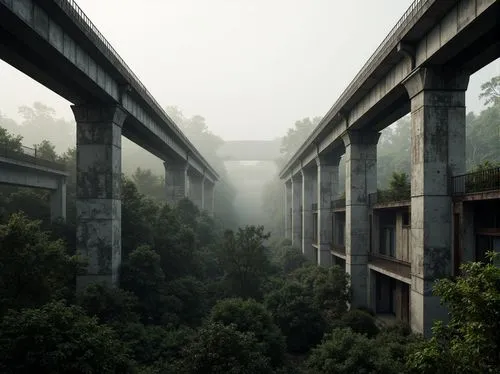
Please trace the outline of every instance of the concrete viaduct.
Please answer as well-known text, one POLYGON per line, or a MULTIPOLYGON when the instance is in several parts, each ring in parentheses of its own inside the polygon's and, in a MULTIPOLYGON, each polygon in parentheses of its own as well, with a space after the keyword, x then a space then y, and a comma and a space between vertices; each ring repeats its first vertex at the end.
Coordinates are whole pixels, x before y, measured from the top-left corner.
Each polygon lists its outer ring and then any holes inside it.
POLYGON ((66 220, 66 179, 68 175, 64 165, 36 157, 36 150, 30 148, 22 147, 21 149, 11 150, 4 146, 0 148, 0 184, 45 189, 51 191, 50 197, 51 219, 52 221, 59 219, 66 220))
POLYGON ((284 182, 286 199, 285 218, 286 236, 307 255, 322 265, 329 265, 337 258, 344 258, 346 271, 351 275, 352 307, 374 307, 375 292, 371 277, 372 218, 368 196, 377 192, 377 147, 380 131, 407 113, 411 113, 411 194, 408 198, 410 211, 408 274, 403 277, 409 290, 409 320, 413 330, 428 335, 434 319, 445 319, 447 314, 431 291, 433 280, 453 274, 453 254, 452 248, 453 226, 452 199, 450 188, 451 177, 465 173, 465 95, 470 75, 500 56, 500 0, 416 0, 410 7, 299 149, 279 173, 284 182), (338 197, 338 164, 344 154, 346 165, 345 196, 345 228, 339 233, 333 233, 335 217, 330 206, 338 197), (345 235, 345 253, 333 251, 332 240, 337 235, 345 235))
POLYGON ((168 116, 141 82, 73 0, 0 0, 0 58, 60 95, 71 102, 77 125, 77 251, 88 259, 89 263, 86 275, 77 280, 77 287, 84 287, 88 282, 102 281, 116 285, 121 256, 121 135, 125 136, 165 162, 167 200, 173 203, 186 196, 191 198, 200 208, 213 210, 214 185, 219 176, 168 116))

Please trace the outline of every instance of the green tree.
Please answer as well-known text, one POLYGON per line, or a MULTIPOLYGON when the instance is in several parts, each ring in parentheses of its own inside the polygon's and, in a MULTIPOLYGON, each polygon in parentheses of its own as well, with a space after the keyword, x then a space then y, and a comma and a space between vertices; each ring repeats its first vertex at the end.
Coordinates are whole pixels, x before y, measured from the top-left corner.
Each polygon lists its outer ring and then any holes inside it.
POLYGON ((479 96, 480 99, 485 99, 484 105, 487 105, 491 103, 495 105, 500 104, 500 75, 498 76, 492 77, 489 81, 482 84, 481 87, 482 92, 479 96))
POLYGON ((57 161, 58 157, 58 156, 55 150, 55 146, 49 141, 47 140, 43 140, 42 142, 38 144, 34 144, 35 151, 36 153, 36 157, 44 159, 51 161, 57 161))
POLYGON ((156 175, 149 169, 142 169, 138 167, 132 176, 132 179, 140 193, 152 198, 156 199, 160 201, 165 200, 165 183, 163 179, 156 175))
POLYGON ((439 296, 448 308, 450 317, 449 323, 445 324, 440 321, 434 322, 432 338, 422 343, 410 356, 408 365, 412 373, 424 374, 429 373, 443 374, 476 373, 498 373, 500 365, 500 268, 494 265, 493 259, 487 263, 476 262, 461 265, 461 275, 454 280, 448 279, 439 280, 434 289, 435 294, 439 296))
POLYGON ((21 152, 22 144, 23 137, 19 135, 15 135, 11 134, 8 130, 2 127, 0 127, 0 147, 2 147, 2 151, 14 151, 21 152))
POLYGON ((226 325, 219 323, 209 322, 200 329, 184 350, 181 363, 178 367, 178 373, 195 374, 217 374, 221 373, 234 374, 251 374, 260 373, 264 374, 273 372, 269 360, 261 352, 258 341, 252 333, 246 333, 238 331, 234 325, 226 325))
POLYGON ((265 302, 266 307, 271 313, 276 323, 286 337, 287 346, 288 352, 299 353, 305 353, 312 347, 319 343, 326 329, 326 324, 319 310, 315 307, 310 290, 305 286, 295 281, 290 281, 285 283, 282 287, 269 293, 266 297, 265 302))
POLYGON ((166 286, 164 273, 161 267, 160 256, 148 246, 140 246, 130 254, 128 258, 123 264, 121 270, 121 286, 126 290, 131 292, 138 298, 142 321, 145 323, 160 323, 166 310, 165 305, 166 286))
POLYGON ((62 240, 51 240, 47 232, 42 231, 40 221, 31 221, 21 214, 13 214, 8 222, 0 227, 0 314, 9 308, 20 308, 38 306, 52 299, 71 296, 73 284, 76 275, 82 268, 82 262, 75 257, 70 257, 66 253, 62 240))
POLYGON ((374 341, 363 335, 356 333, 346 327, 345 329, 334 329, 330 334, 326 335, 321 345, 313 349, 311 354, 307 361, 307 366, 314 374, 328 374, 332 373, 341 374, 361 373, 380 374, 399 374, 398 365, 394 365, 393 361, 388 353, 383 347, 376 345, 374 341))
POLYGON ((228 325, 234 324, 235 328, 242 333, 250 332, 254 334, 261 347, 262 353, 269 358, 272 366, 276 368, 283 364, 285 348, 285 340, 280 330, 274 322, 270 312, 265 309, 264 305, 254 300, 244 300, 240 298, 235 298, 231 299, 225 299, 218 302, 213 308, 210 315, 210 320, 214 322, 219 322, 228 325))
POLYGON ((270 263, 264 241, 270 236, 264 233, 264 227, 247 226, 244 228, 239 228, 236 233, 230 230, 226 231, 220 248, 217 253, 220 264, 224 271, 224 277, 228 291, 230 295, 239 297, 260 299, 262 296, 262 284, 270 268, 270 263))

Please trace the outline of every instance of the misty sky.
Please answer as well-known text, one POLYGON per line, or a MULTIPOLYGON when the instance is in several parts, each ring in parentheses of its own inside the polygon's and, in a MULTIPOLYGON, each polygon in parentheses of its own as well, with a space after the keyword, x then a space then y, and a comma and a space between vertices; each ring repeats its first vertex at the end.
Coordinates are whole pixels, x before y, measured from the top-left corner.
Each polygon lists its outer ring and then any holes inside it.
MULTIPOLYGON (((176 105, 188 116, 198 114, 205 117, 210 130, 227 140, 240 139, 271 139, 282 135, 300 118, 324 115, 410 4, 411 0, 360 0, 354 1, 322 0, 77 0, 81 7, 163 106, 176 105)), ((0 60, 0 112, 18 120, 17 107, 39 101, 55 108, 59 116, 72 118, 69 103, 0 60)), ((467 99, 468 110, 478 111, 481 107, 478 97, 480 83, 500 73, 500 61, 498 60, 472 77, 467 99)))

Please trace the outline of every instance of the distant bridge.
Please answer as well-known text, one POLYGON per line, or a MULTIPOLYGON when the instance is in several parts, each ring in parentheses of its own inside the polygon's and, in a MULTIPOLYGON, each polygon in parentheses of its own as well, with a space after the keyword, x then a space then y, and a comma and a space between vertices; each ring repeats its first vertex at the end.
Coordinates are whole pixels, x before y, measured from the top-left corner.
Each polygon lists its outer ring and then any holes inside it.
POLYGON ((280 151, 281 139, 275 140, 243 140, 227 141, 218 149, 217 154, 220 157, 225 161, 274 161, 280 157, 280 151))

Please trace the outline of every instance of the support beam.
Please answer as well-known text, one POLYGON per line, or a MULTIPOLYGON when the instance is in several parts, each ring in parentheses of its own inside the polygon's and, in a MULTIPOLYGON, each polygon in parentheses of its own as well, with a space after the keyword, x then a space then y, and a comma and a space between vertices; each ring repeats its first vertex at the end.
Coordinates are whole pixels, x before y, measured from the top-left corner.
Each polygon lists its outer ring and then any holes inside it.
POLYGON ((164 163, 165 171, 165 178, 166 200, 169 205, 174 206, 182 199, 186 197, 188 192, 187 179, 188 163, 186 162, 181 163, 177 162, 168 162, 168 161, 164 163))
POLYGON ((426 336, 430 336, 433 319, 446 320, 447 314, 438 297, 431 294, 434 280, 451 275, 452 269, 452 201, 449 190, 449 180, 452 175, 457 175, 465 172, 465 120, 466 116, 465 97, 469 76, 460 72, 434 68, 419 68, 403 82, 411 100, 412 143, 411 158, 412 177, 411 186, 411 246, 412 250, 411 325, 413 330, 421 332, 426 336))
POLYGON ((346 204, 346 235, 345 239, 346 255, 346 271, 351 275, 352 307, 367 307, 367 300, 368 256, 370 243, 368 195, 377 191, 377 144, 380 134, 376 132, 348 130, 343 137, 346 150, 346 178, 345 182, 346 204))
POLYGON ((317 231, 319 258, 319 265, 324 266, 328 266, 332 265, 331 251, 333 235, 333 223, 332 219, 334 215, 331 210, 331 203, 336 197, 338 193, 339 168, 340 156, 329 154, 324 156, 319 155, 316 159, 317 169, 317 200, 318 218, 317 231))
POLYGON ((301 175, 292 176, 292 234, 292 246, 301 249, 302 245, 302 221, 301 208, 302 192, 302 188, 301 175))
POLYGON ((316 255, 316 251, 313 247, 313 221, 312 204, 316 201, 315 196, 316 196, 315 183, 317 174, 315 168, 301 168, 302 182, 302 247, 302 253, 310 260, 315 263, 319 262, 316 255))
POLYGON ((215 184, 209 181, 210 180, 205 180, 204 185, 204 207, 203 209, 207 211, 211 214, 213 214, 213 210, 214 204, 213 200, 214 198, 214 192, 215 184))
POLYGON ((194 173, 188 175, 189 177, 189 198, 200 210, 203 209, 203 176, 198 175, 194 173))
POLYGON ((54 221, 60 219, 62 219, 65 223, 66 219, 66 199, 67 195, 66 188, 66 177, 61 177, 58 182, 58 186, 56 190, 51 191, 50 199, 51 215, 51 220, 54 221))
POLYGON ((77 199, 76 203, 77 215, 77 252, 88 260, 87 274, 77 278, 77 289, 83 289, 91 282, 102 282, 114 286, 118 285, 118 273, 121 262, 121 142, 122 126, 126 118, 126 112, 119 106, 78 105, 72 107, 77 126, 77 199))

